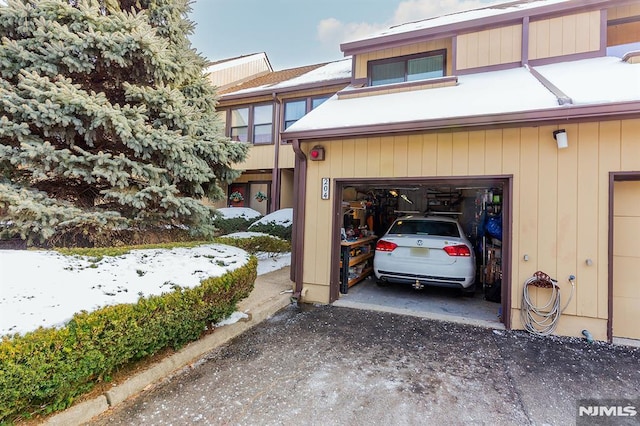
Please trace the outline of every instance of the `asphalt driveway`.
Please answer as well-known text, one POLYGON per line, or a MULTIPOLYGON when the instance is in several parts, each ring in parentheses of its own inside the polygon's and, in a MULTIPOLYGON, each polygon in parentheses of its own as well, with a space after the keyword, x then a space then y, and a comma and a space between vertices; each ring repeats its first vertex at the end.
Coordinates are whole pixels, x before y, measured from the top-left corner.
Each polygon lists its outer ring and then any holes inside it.
POLYGON ((592 404, 618 405, 626 409, 614 414, 630 414, 630 405, 640 410, 640 349, 598 343, 590 344, 582 339, 549 337, 539 338, 520 331, 495 330, 413 317, 331 306, 304 306, 286 308, 167 380, 94 419, 92 425, 450 425, 476 424, 501 425, 640 424, 640 416, 578 417, 578 404, 589 398, 592 404))

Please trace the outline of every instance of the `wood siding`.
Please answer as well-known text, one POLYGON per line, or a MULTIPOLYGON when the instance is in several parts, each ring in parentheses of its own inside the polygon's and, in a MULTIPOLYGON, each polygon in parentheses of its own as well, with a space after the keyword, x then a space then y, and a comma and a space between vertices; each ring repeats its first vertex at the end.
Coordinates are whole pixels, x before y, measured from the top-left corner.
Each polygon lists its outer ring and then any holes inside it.
POLYGON ((259 56, 253 60, 231 66, 225 69, 219 69, 207 76, 209 80, 213 85, 222 89, 234 84, 239 84, 239 83, 263 74, 270 72, 270 69, 266 57, 259 56))
POLYGON ((607 20, 613 20, 640 16, 640 2, 635 4, 630 4, 623 6, 614 7, 607 9, 607 20))
POLYGON ((588 12, 535 21, 530 22, 529 33, 529 59, 533 60, 574 54, 598 51, 600 46, 601 11, 596 11, 588 12))
POLYGON ((273 144, 267 145, 252 145, 249 150, 245 161, 234 165, 234 168, 239 169, 246 170, 273 169, 275 162, 275 148, 273 144))
POLYGON ((623 44, 632 43, 640 41, 640 21, 610 26, 607 27, 607 46, 615 46, 623 44))
POLYGON ((396 48, 385 49, 355 56, 355 72, 353 77, 357 79, 367 79, 368 63, 370 61, 403 56, 443 49, 447 49, 447 70, 446 75, 451 75, 452 71, 451 65, 452 61, 451 54, 452 44, 451 39, 442 39, 418 43, 396 48))
POLYGON ((614 216, 613 220, 614 232, 613 261, 613 337, 640 339, 640 297, 640 252, 639 248, 640 236, 640 181, 629 181, 627 182, 616 182, 614 186, 614 216))
MULTIPOLYGON (((342 139, 325 142, 327 161, 308 163, 305 228, 304 284, 308 301, 329 302, 330 258, 331 237, 325 230, 332 229, 332 200, 320 200, 320 181, 322 177, 341 178, 375 177, 380 178, 410 177, 506 175, 513 175, 513 205, 511 277, 512 287, 513 327, 518 328, 523 283, 536 271, 541 270, 558 279, 564 301, 570 293, 569 275, 576 275, 576 292, 558 328, 558 334, 579 335, 587 322, 596 338, 606 339, 606 320, 608 316, 608 190, 610 171, 640 170, 640 119, 563 125, 569 135, 569 147, 558 151, 552 133, 556 126, 529 127, 494 130, 449 132, 342 139)), ((302 150, 308 151, 313 144, 305 143, 302 150)))
POLYGON ((278 167, 282 169, 285 168, 294 168, 295 164, 295 153, 293 152, 293 148, 291 144, 281 144, 279 147, 278 167))
POLYGON ((504 27, 485 30, 461 35, 457 37, 457 43, 456 68, 461 70, 465 69, 497 65, 521 61, 522 39, 522 25, 514 25, 504 27))

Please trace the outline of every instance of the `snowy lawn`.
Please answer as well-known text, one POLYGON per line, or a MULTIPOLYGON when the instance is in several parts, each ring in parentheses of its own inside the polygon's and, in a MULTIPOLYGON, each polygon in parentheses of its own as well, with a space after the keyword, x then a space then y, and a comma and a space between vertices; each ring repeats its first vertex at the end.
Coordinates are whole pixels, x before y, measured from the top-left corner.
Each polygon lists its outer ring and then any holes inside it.
MULTIPOLYGON (((29 332, 39 327, 56 327, 64 325, 76 313, 83 310, 90 311, 109 305, 136 302, 140 296, 156 295, 172 291, 177 285, 184 288, 197 286, 204 278, 222 275, 243 265, 249 260, 249 254, 239 248, 217 244, 212 244, 191 248, 155 249, 134 250, 124 255, 99 259, 83 256, 65 256, 53 251, 0 250, 0 335, 29 332)), ((259 253, 258 275, 290 265, 290 253, 279 254, 259 253)), ((227 235, 231 237, 242 238, 264 234, 249 232, 227 235)))

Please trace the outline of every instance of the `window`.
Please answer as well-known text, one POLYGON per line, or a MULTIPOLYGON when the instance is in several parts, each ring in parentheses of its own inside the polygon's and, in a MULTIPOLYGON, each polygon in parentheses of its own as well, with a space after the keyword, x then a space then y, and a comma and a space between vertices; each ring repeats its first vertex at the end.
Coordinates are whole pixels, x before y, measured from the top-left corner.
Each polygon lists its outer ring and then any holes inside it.
POLYGON ((255 144, 271 143, 273 140, 273 108, 272 104, 264 104, 250 107, 237 108, 230 111, 230 119, 229 136, 233 141, 246 142, 250 141, 255 144))
POLYGON ((259 144, 262 143, 272 143, 273 128, 272 123, 273 111, 272 104, 267 105, 254 106, 253 135, 253 143, 259 144))
POLYGON ((424 54, 416 55, 412 55, 407 57, 386 59, 377 61, 373 61, 369 63, 369 77, 371 86, 375 86, 441 77, 445 76, 446 63, 445 58, 446 50, 439 50, 424 54))
POLYGON ((301 118, 306 114, 306 100, 298 100, 296 101, 291 101, 285 102, 284 123, 284 128, 287 128, 301 118))
POLYGON ((328 95, 324 96, 319 96, 310 98, 288 101, 285 102, 284 107, 284 128, 286 129, 310 111, 316 108, 331 97, 328 95))

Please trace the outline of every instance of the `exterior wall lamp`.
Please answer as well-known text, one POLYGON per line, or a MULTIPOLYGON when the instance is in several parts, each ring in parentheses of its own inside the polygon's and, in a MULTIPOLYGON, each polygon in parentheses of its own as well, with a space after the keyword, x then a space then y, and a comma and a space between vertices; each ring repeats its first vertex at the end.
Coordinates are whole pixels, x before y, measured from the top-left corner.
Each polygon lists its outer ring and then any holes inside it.
POLYGON ((561 129, 553 131, 553 136, 557 143, 558 150, 559 149, 563 149, 568 147, 568 140, 567 133, 565 129, 561 129))

